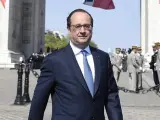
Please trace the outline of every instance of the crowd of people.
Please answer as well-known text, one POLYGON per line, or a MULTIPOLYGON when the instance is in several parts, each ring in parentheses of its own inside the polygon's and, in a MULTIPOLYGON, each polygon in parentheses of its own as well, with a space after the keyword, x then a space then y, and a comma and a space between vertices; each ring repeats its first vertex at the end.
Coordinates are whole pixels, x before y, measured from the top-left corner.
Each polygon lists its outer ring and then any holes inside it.
MULTIPOLYGON (((128 72, 129 90, 138 93, 140 89, 141 90, 143 89, 142 78, 142 73, 146 71, 146 62, 148 62, 149 68, 153 73, 153 77, 155 85, 157 85, 159 84, 160 76, 160 43, 158 42, 157 42, 152 46, 153 50, 153 54, 150 59, 150 61, 147 61, 147 60, 142 53, 142 48, 137 46, 132 46, 132 48, 127 50, 125 49, 117 48, 115 49, 115 53, 110 54, 110 57, 115 78, 117 83, 118 83, 122 70, 124 72, 128 72)), ((159 88, 157 86, 156 91, 157 92, 159 92, 159 88)))

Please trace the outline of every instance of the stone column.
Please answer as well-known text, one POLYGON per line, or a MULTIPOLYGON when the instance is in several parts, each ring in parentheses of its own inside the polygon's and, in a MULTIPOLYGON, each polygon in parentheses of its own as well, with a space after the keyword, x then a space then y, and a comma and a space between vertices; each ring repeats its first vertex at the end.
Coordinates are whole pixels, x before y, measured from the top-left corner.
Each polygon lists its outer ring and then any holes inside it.
MULTIPOLYGON (((9 28, 8 30, 9 26, 9 9, 10 9, 9 5, 9 1, 7 0, 5 5, 5 9, 2 5, 0 1, 0 53, 1 53, 8 50, 8 34, 9 28)), ((3 60, 1 59, 0 59, 1 62, 3 60)))
POLYGON ((16 2, 21 0, 6 0, 6 3, 4 8, 1 3, 0 1, 0 67, 5 68, 3 67, 7 67, 11 68, 14 67, 14 63, 20 62, 19 61, 20 57, 24 57, 23 56, 20 52, 20 48, 18 47, 20 42, 20 32, 18 30, 20 27, 21 15, 18 11, 16 15, 16 11, 20 8, 20 3, 16 2), (17 6, 15 6, 16 4, 14 3, 18 3, 17 6))
POLYGON ((45 21, 45 0, 7 0, 6 2, 5 9, 2 5, 0 1, 0 67, 14 67, 15 63, 19 62, 20 57, 26 58, 26 59, 34 52, 39 52, 42 47, 43 50, 44 46, 44 41, 45 21))
POLYGON ((149 43, 148 48, 149 46, 148 52, 151 52, 152 51, 152 47, 153 43, 158 42, 160 42, 160 7, 159 0, 148 0, 148 39, 149 43))
POLYGON ((26 59, 27 58, 34 52, 39 52, 41 47, 43 48, 44 40, 44 36, 45 16, 45 0, 23 0, 22 6, 23 8, 23 20, 22 24, 23 24, 22 30, 23 34, 22 41, 23 51, 25 55, 26 59), (28 27, 28 28, 25 27, 29 26, 28 27))
POLYGON ((147 23, 148 19, 148 8, 147 10, 148 6, 148 0, 141 0, 141 46, 144 54, 145 53, 146 53, 148 48, 147 44, 148 46, 148 36, 147 38, 148 34, 148 21, 147 23))
POLYGON ((34 50, 35 52, 39 52, 41 48, 43 51, 44 47, 44 40, 45 24, 45 0, 34 0, 36 1, 35 4, 35 25, 34 29, 35 33, 34 38, 35 39, 34 42, 34 50))
POLYGON ((159 41, 160 43, 160 7, 159 0, 141 0, 141 45, 144 53, 152 53, 152 46, 154 43, 159 41))

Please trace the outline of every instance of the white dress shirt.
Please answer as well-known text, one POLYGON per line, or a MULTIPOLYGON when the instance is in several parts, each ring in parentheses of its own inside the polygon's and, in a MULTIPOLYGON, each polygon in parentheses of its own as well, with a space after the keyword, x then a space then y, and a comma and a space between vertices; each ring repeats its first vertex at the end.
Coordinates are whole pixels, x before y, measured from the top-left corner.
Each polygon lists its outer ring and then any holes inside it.
MULTIPOLYGON (((77 47, 70 41, 70 45, 73 51, 75 56, 80 68, 83 75, 84 77, 84 71, 83 58, 83 54, 81 52, 82 49, 81 49, 77 47)), ((89 46, 88 46, 83 50, 86 50, 88 52, 87 57, 88 62, 92 72, 93 79, 95 82, 95 69, 93 57, 90 50, 89 46)))

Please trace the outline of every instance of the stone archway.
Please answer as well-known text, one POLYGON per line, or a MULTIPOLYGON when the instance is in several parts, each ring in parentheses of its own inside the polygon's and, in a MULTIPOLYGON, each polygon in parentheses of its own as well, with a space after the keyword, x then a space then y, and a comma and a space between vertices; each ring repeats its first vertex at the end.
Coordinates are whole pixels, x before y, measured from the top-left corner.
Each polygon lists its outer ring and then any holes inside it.
POLYGON ((10 67, 8 68, 14 67, 14 63, 19 62, 19 58, 22 57, 28 58, 33 52, 39 52, 39 50, 44 48, 44 41, 45 21, 45 0, 6 0, 5 7, 0 3, 0 54, 0 67, 10 67))
POLYGON ((141 0, 141 46, 144 53, 148 53, 151 54, 152 52, 152 46, 154 43, 159 41, 160 43, 160 5, 159 0, 141 0))

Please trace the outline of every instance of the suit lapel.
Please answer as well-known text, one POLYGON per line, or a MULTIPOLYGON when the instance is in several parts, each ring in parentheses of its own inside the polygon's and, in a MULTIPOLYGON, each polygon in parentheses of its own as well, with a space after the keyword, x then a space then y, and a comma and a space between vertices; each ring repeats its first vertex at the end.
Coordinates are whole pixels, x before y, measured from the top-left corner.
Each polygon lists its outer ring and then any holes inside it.
POLYGON ((100 81, 100 75, 101 71, 100 62, 100 56, 98 54, 96 49, 91 47, 89 48, 91 48, 91 52, 93 57, 95 69, 95 76, 94 89, 94 91, 95 95, 99 87, 100 81))
POLYGON ((84 78, 79 66, 75 56, 72 49, 70 45, 69 44, 66 46, 66 50, 65 51, 67 52, 64 53, 66 61, 73 71, 74 72, 73 75, 75 74, 75 75, 80 83, 89 94, 91 95, 87 85, 84 78))

